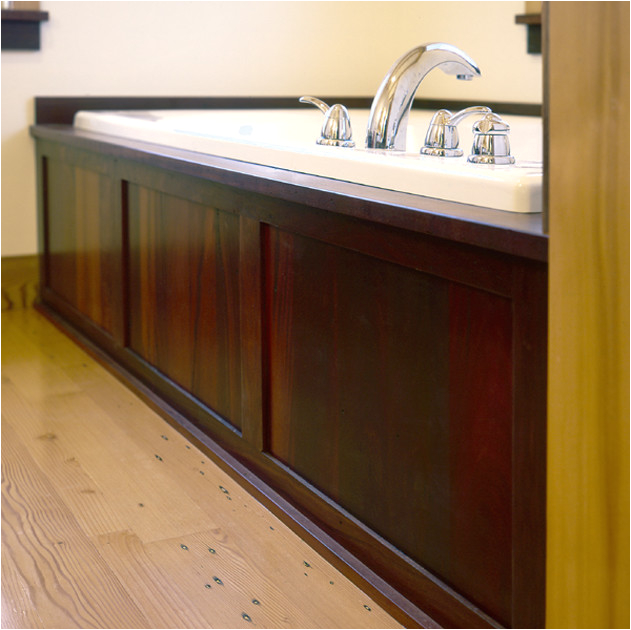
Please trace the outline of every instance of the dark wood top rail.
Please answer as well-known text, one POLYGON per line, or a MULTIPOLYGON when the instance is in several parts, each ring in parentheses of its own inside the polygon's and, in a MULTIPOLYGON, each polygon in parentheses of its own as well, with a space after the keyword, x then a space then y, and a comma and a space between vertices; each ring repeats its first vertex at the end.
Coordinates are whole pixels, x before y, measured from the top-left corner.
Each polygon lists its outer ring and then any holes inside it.
POLYGON ((65 125, 37 125, 31 129, 33 137, 55 141, 86 150, 96 150, 105 155, 131 159, 180 173, 208 179, 237 188, 295 202, 306 203, 315 207, 354 217, 489 249, 546 263, 548 254, 548 237, 543 233, 541 214, 524 214, 503 211, 425 197, 275 168, 133 140, 126 139, 74 129, 65 125))
MULTIPOLYGON (((74 115, 77 111, 84 110, 119 109, 271 109, 304 107, 296 97, 198 97, 172 96, 125 97, 96 96, 92 97, 35 97, 35 123, 40 124, 72 124, 74 115)), ((538 104, 490 102, 483 103, 498 113, 531 116, 542 116, 542 106, 538 104)), ((414 108, 431 110, 443 108, 457 110, 477 103, 469 101, 454 100, 416 99, 413 104, 414 108)), ((326 96, 322 98, 327 102, 339 102, 350 108, 370 108, 372 101, 371 97, 354 97, 326 96)))

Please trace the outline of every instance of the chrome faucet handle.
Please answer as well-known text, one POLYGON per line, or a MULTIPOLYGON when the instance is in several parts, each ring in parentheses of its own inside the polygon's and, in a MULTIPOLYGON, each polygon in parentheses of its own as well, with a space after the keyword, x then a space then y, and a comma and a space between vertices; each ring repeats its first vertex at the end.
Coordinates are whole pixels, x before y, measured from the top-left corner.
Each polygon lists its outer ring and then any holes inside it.
POLYGON ((426 155, 444 157, 459 157, 463 155, 463 150, 458 148, 459 142, 459 137, 457 124, 467 117, 474 114, 486 114, 491 113, 491 109, 485 106, 472 106, 464 109, 454 114, 445 109, 438 110, 433 116, 425 138, 425 145, 420 151, 421 154, 426 155))
POLYGON ((510 126, 497 114, 491 112, 486 115, 480 120, 473 125, 474 140, 471 154, 468 158, 468 162, 479 164, 495 164, 500 165, 513 164, 515 159, 510 153, 510 145, 509 138, 510 126))
POLYGON ((330 106, 320 99, 310 96, 303 96, 299 98, 299 102, 312 104, 319 108, 325 115, 330 108, 330 106))
POLYGON ((354 147, 355 143, 352 139, 352 130, 349 113, 345 106, 338 104, 330 106, 323 101, 315 97, 307 96, 303 96, 298 100, 302 103, 312 104, 319 108, 324 114, 324 120, 321 131, 321 137, 315 142, 322 145, 331 146, 354 147))

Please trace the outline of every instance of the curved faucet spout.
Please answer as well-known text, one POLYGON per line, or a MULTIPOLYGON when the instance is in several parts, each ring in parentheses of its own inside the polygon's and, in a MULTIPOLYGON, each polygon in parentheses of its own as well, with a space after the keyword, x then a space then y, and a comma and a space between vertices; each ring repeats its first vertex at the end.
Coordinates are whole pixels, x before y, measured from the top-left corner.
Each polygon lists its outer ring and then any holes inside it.
POLYGON ((444 43, 432 43, 420 46, 409 51, 396 61, 384 78, 372 103, 367 129, 366 147, 376 149, 391 149, 404 151, 406 147, 406 136, 409 114, 415 94, 424 77, 435 67, 439 67, 447 74, 454 74, 458 79, 469 80, 482 74, 475 62, 463 52, 455 47, 444 43))

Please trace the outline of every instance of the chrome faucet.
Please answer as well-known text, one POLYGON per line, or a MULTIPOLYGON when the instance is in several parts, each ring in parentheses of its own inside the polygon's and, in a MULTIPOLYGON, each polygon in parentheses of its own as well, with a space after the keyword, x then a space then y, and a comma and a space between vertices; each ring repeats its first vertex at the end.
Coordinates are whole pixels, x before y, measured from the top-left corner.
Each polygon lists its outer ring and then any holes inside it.
POLYGON ((462 51, 450 45, 442 43, 433 43, 420 46, 405 53, 390 69, 380 85, 372 104, 367 127, 366 148, 405 151, 407 126, 410 111, 415 94, 423 78, 434 68, 439 66, 447 74, 455 75, 458 79, 469 80, 481 75, 476 63, 462 51))

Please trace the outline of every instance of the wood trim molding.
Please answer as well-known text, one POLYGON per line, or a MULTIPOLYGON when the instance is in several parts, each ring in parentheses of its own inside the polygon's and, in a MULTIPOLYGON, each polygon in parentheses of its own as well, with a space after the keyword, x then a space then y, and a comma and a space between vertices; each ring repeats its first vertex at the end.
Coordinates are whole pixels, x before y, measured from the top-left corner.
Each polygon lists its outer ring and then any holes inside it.
POLYGON ((1 261, 2 269, 2 311, 32 307, 38 293, 39 279, 39 258, 36 254, 27 256, 3 257, 1 261))
MULTIPOLYGON (((35 97, 35 124, 72 124, 74 115, 78 110, 123 109, 265 109, 288 108, 303 108, 296 97, 201 97, 167 96, 133 97, 100 96, 94 97, 42 97, 35 97)), ((498 113, 531 116, 542 116, 542 105, 535 103, 511 103, 493 102, 485 104, 498 113)), ((436 110, 442 108, 457 110, 472 105, 470 101, 424 99, 415 99, 413 108, 436 110)), ((373 97, 324 96, 325 102, 339 102, 350 108, 370 109, 373 97)))

